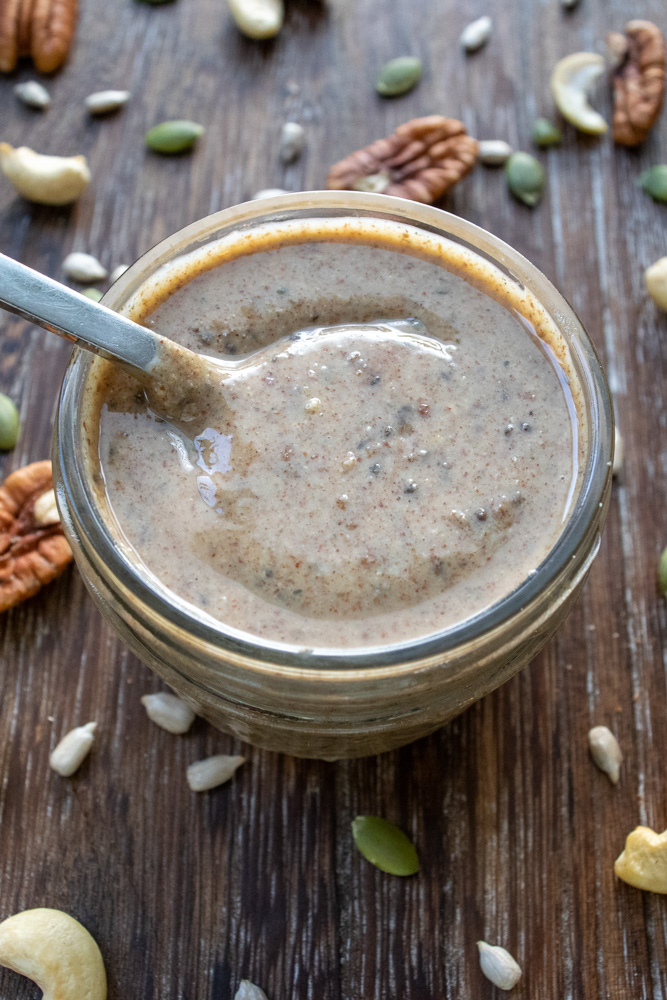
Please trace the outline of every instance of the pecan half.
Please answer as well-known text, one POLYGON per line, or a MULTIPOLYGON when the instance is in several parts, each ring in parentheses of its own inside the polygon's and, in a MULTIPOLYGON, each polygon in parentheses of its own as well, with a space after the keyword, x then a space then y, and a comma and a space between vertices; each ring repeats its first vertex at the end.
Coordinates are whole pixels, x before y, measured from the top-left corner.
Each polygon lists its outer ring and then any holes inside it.
POLYGON ((34 0, 21 0, 21 5, 19 21, 17 45, 18 45, 18 58, 28 57, 31 53, 32 18, 33 12, 34 0))
POLYGON ((52 490, 51 461, 41 461, 29 465, 12 473, 0 488, 0 612, 8 609, 33 595, 62 572, 71 560, 72 555, 56 513, 53 509, 48 495, 52 490))
POLYGON ((614 100, 613 137, 615 142, 627 146, 635 146, 645 140, 658 117, 664 101, 667 54, 663 36, 659 28, 650 21, 633 20, 626 25, 625 36, 615 32, 608 35, 608 45, 615 58, 616 64, 613 73, 614 100))
POLYGON ((31 53, 35 66, 40 72, 49 73, 59 68, 67 57, 73 40, 77 17, 77 0, 34 0, 31 24, 31 53))
POLYGON ((478 142, 468 135, 462 123, 453 119, 434 115, 412 120, 398 127, 393 134, 353 153, 332 167, 327 180, 327 188, 337 190, 362 190, 379 192, 430 204, 434 203, 473 169, 478 155, 478 142))
POLYGON ((18 54, 18 41, 21 0, 1 0, 0 5, 0 72, 10 73, 16 65, 18 54))

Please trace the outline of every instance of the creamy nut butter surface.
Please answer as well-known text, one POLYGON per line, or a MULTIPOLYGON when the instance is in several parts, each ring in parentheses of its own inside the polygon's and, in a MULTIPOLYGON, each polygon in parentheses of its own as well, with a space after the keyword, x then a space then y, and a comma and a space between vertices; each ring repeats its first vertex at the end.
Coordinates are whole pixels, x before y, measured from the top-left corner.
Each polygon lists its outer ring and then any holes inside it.
POLYGON ((549 317, 527 291, 487 262, 455 244, 398 223, 336 219, 269 225, 213 243, 165 267, 127 303, 128 314, 194 351, 234 362, 234 371, 220 379, 220 404, 192 410, 187 427, 162 421, 150 411, 138 382, 106 362, 96 361, 87 392, 91 468, 110 529, 133 560, 176 595, 229 628, 271 641, 310 647, 374 646, 408 641, 434 633, 474 615, 512 591, 541 563, 561 533, 577 491, 584 432, 579 391, 565 345, 549 317))

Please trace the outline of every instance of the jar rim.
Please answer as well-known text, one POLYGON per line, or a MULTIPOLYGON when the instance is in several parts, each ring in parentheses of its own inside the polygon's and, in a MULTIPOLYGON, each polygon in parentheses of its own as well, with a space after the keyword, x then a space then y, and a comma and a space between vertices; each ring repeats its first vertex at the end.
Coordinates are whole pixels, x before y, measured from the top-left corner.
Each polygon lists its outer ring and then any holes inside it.
POLYGON ((386 645, 336 648, 272 642, 231 627, 207 615, 142 572, 119 547, 100 512, 85 469, 78 433, 80 396, 92 360, 86 352, 76 348, 62 382, 58 408, 54 449, 60 478, 57 493, 65 527, 114 579, 121 591, 130 594, 155 616, 223 654, 241 656, 245 666, 254 665, 259 670, 281 666, 298 674, 313 670, 348 674, 353 672, 409 669, 416 662, 444 656, 507 625, 536 603, 553 582, 588 557, 594 540, 590 530, 606 507, 610 488, 613 429, 613 410, 607 383, 598 355, 577 315, 561 294, 533 264, 502 240, 471 223, 443 210, 384 195, 350 192, 317 191, 277 196, 228 208, 185 227, 143 254, 113 286, 114 295, 104 303, 121 304, 131 286, 136 288, 160 266, 185 251, 172 252, 174 242, 185 249, 208 241, 221 231, 293 218, 305 213, 365 215, 369 217, 398 219, 462 243, 528 287, 540 304, 548 294, 551 315, 568 344, 589 411, 588 454, 576 500, 560 535, 541 563, 513 591, 477 613, 445 629, 416 639, 386 645))

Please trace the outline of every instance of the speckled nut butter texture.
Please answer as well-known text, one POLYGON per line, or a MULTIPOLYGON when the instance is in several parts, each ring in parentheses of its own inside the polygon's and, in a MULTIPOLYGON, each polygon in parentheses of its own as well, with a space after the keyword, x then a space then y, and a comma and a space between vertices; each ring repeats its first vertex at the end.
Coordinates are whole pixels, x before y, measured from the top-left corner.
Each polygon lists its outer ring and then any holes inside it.
POLYGON ((523 287, 463 247, 399 223, 361 218, 276 223, 226 237, 170 264, 151 278, 126 306, 125 312, 195 351, 232 360, 238 367, 221 382, 221 402, 193 427, 191 437, 152 416, 137 382, 97 359, 86 402, 100 435, 91 442, 89 462, 109 528, 133 559, 179 597, 230 628, 275 642, 322 647, 374 646, 407 641, 435 633, 477 613, 509 593, 538 566, 560 535, 579 485, 578 456, 584 451, 579 391, 564 342, 542 307, 523 287))

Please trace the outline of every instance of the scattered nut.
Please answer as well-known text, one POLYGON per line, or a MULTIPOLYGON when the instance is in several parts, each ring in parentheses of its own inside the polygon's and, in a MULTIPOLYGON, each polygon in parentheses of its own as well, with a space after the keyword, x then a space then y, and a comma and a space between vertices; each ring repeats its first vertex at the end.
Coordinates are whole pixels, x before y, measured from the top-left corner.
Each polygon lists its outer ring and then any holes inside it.
POLYGON ((516 961, 506 949, 500 946, 492 946, 483 941, 477 941, 479 953, 480 966, 484 976, 500 989, 509 991, 516 985, 522 974, 522 970, 516 961))
POLYGON ((21 0, 4 0, 0 7, 0 71, 4 73, 11 73, 16 65, 19 53, 19 46, 18 39, 21 9, 21 0))
POLYGON ((637 888, 658 893, 667 893, 667 830, 659 835, 648 827, 639 826, 627 836, 624 850, 615 862, 614 869, 616 875, 625 882, 637 888))
POLYGON ((271 38, 278 34, 283 25, 284 15, 284 5, 283 0, 228 0, 229 9, 240 31, 248 37, 254 39, 259 40, 271 38))
POLYGON ((654 166, 643 172, 640 176, 640 183, 643 190, 652 197, 655 201, 667 203, 667 164, 660 164, 654 166))
POLYGON ((619 779, 619 772, 623 757, 620 747, 613 733, 605 726, 595 726, 588 732, 588 741, 592 757, 597 767, 607 775, 613 784, 617 784, 619 779))
POLYGON ((44 527, 60 523, 60 517, 56 503, 55 490, 51 489, 39 496, 35 502, 33 512, 36 525, 40 527, 44 527))
POLYGON ((357 190, 362 179, 382 175, 390 178, 384 193, 430 204, 434 203, 472 170, 477 159, 478 145, 476 140, 469 136, 461 122, 440 116, 430 116, 411 120, 401 126, 388 138, 376 141, 364 149, 355 152, 332 167, 327 180, 327 188, 337 190, 357 190))
POLYGON ((623 470, 624 462, 624 444, 623 439, 617 425, 615 425, 614 434, 614 455, 612 467, 612 474, 616 477, 620 477, 623 470))
POLYGON ((646 139, 659 115, 663 104, 665 92, 667 53, 663 36, 659 28, 650 21, 632 20, 626 25, 625 36, 612 32, 608 38, 608 45, 615 58, 613 77, 614 100, 613 137, 615 142, 627 146, 636 146, 646 139))
POLYGON ((45 87, 37 81, 32 80, 15 85, 14 92, 19 99, 25 104, 30 107, 39 110, 44 110, 48 108, 52 102, 49 94, 45 87))
POLYGON ((541 199, 545 182, 543 169, 540 163, 532 156, 524 152, 515 152, 508 159, 505 166, 505 170, 508 187, 514 196, 530 207, 537 205, 541 199))
POLYGON ((238 768, 245 762, 245 758, 240 756, 215 755, 194 763, 187 768, 187 781, 192 791, 201 792, 212 789, 230 780, 238 768))
POLYGON ((14 148, 6 143, 0 143, 0 168, 22 196, 37 203, 49 205, 65 205, 77 200, 90 182, 91 176, 84 156, 64 157, 42 155, 26 147, 14 148))
POLYGON ((266 994, 258 987, 249 981, 247 980, 242 980, 233 1000, 267 1000, 266 994))
POLYGON ((274 188, 272 189, 263 189, 257 192, 252 196, 251 200, 260 200, 290 193, 283 189, 274 188))
POLYGON ((376 90, 383 97, 396 97, 407 93, 415 87, 421 78, 422 70, 422 63, 417 57, 403 56, 390 60, 380 70, 376 83, 376 90))
POLYGON ((42 526, 36 523, 35 506, 40 497, 52 490, 51 462, 44 461, 31 464, 12 473, 0 488, 0 611, 6 610, 35 594, 63 571, 73 558, 59 522, 42 526))
POLYGON ((49 759, 50 767, 60 775, 64 777, 68 777, 74 774, 90 751, 93 743, 95 730, 97 726, 97 722, 91 722, 83 726, 74 728, 65 735, 51 753, 49 759))
POLYGON ((59 910, 40 908, 17 913, 0 923, 0 964, 34 981, 43 991, 43 1000, 105 1000, 107 993, 106 975, 103 961, 98 945, 86 929, 72 917, 59 910))
POLYGON ((96 302, 100 302, 103 297, 103 293, 98 289, 90 287, 85 289, 81 292, 82 295, 96 302))
POLYGON ((0 393, 0 451, 11 451, 15 446, 18 438, 19 428, 19 415, 17 407, 11 399, 4 394, 0 393))
POLYGON ((286 122, 282 125, 280 140, 280 158, 283 163, 287 164, 292 162, 299 157, 304 147, 305 141, 305 130, 302 125, 294 122, 286 122))
POLYGON ((483 16, 467 25, 460 36, 460 45, 468 52, 475 52, 487 43, 491 35, 493 24, 491 17, 487 16, 483 16))
POLYGON ((130 265, 119 265, 112 270, 109 276, 109 282, 112 284, 125 273, 129 266, 130 265))
POLYGON ((90 283, 104 280, 107 276, 108 272, 98 260, 93 256, 89 254, 80 252, 73 252, 68 255, 63 262, 62 268, 67 277, 82 283, 90 283))
POLYGON ((501 165, 505 163, 514 150, 508 143, 503 140, 481 140, 479 143, 479 158, 480 162, 486 165, 491 166, 501 165))
POLYGON ((660 259, 652 265, 646 270, 644 275, 646 288, 649 294, 658 307, 667 311, 667 256, 660 259))
POLYGON ((545 148, 560 144, 562 141, 562 134, 558 128, 545 118, 538 118, 535 122, 533 127, 532 136, 533 141, 538 148, 545 148))
POLYGON ((111 113, 118 110, 126 104, 131 97, 131 92, 123 90, 107 90, 90 94, 85 100, 85 105, 91 115, 103 115, 111 113))
POLYGON ((195 713, 188 705, 175 695, 167 692, 160 692, 143 696, 141 702, 145 708, 149 719, 162 728, 173 734, 184 734, 189 730, 196 717, 195 713))
POLYGON ((551 78, 551 87, 556 105, 565 118, 579 130, 591 134, 601 134, 607 131, 608 126, 603 117, 591 107, 588 101, 588 94, 594 83, 604 71, 605 65, 603 56, 590 52, 577 52, 562 59, 555 65, 551 78))
POLYGON ((69 53, 74 35, 77 17, 78 0, 32 0, 30 20, 30 53, 36 68, 43 73, 52 73, 64 63, 69 53))

